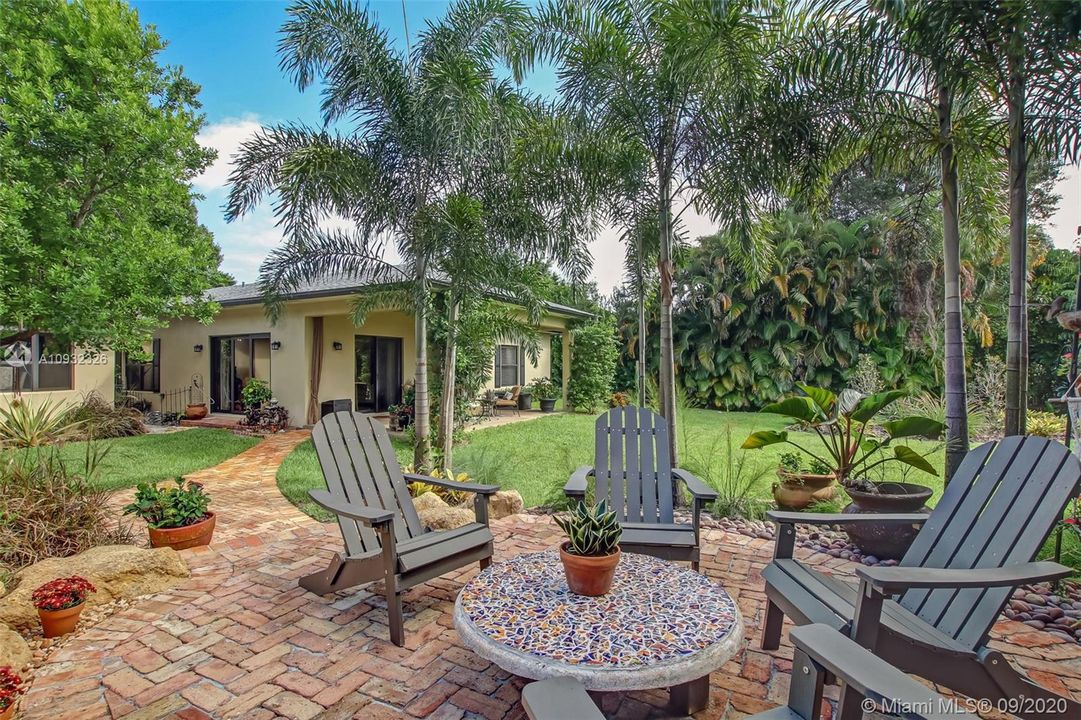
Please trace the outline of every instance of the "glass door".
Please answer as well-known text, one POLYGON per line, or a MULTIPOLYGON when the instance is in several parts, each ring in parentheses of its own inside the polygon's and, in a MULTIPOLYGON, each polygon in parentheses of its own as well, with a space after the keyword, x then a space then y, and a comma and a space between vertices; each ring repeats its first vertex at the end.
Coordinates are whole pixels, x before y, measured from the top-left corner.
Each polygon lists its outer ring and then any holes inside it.
POLYGON ((402 394, 402 338, 356 335, 355 340, 355 406, 358 412, 385 412, 390 406, 400 402, 402 394))

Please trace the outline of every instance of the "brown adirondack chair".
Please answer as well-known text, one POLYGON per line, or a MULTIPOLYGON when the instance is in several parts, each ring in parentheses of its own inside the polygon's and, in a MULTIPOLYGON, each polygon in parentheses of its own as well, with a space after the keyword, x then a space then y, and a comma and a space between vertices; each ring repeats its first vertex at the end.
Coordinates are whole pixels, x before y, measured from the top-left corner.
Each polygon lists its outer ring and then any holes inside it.
POLYGON ((496 486, 457 482, 421 475, 403 474, 383 424, 377 419, 357 412, 341 411, 323 417, 312 430, 312 439, 329 490, 310 490, 312 500, 337 516, 346 551, 335 556, 325 570, 300 578, 301 587, 321 595, 380 580, 384 581, 391 641, 396 645, 403 645, 402 591, 477 560, 482 569, 490 564, 493 551, 493 537, 488 525, 488 496, 499 490, 496 486), (475 522, 453 530, 434 532, 423 527, 408 492, 407 482, 419 481, 451 489, 474 493, 475 522))
POLYGON ((768 600, 762 648, 777 649, 785 614, 798 624, 823 623, 843 631, 892 665, 977 699, 1003 700, 1027 697, 1014 714, 1027 718, 1081 717, 1081 703, 1062 698, 1022 676, 999 651, 988 647, 988 633, 1014 590, 1019 585, 1062 578, 1072 574, 1070 569, 1052 562, 1032 561, 1081 484, 1081 462, 1060 443, 1037 437, 1010 437, 975 448, 966 455, 932 514, 875 515, 875 522, 923 525, 908 552, 897 567, 856 567, 859 587, 813 570, 792 558, 796 523, 843 524, 860 521, 859 515, 771 512, 768 516, 779 525, 774 560, 763 572, 768 600))
POLYGON ((621 522, 623 530, 620 546, 626 552, 647 554, 664 559, 690 562, 693 569, 698 570, 700 557, 700 511, 704 505, 717 499, 717 493, 692 474, 671 465, 668 444, 668 425, 664 418, 646 408, 626 406, 611 409, 596 419, 595 464, 578 468, 564 487, 565 495, 584 502, 590 475, 595 478, 596 502, 605 501, 621 522), (681 481, 693 497, 692 524, 675 522, 673 509, 674 481, 681 481))

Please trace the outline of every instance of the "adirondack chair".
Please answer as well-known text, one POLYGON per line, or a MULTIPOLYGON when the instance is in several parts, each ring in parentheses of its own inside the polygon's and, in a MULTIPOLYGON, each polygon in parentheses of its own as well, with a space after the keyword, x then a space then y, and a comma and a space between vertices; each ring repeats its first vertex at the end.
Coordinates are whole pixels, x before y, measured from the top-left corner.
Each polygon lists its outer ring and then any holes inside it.
POLYGON ((621 522, 623 531, 620 547, 627 552, 647 554, 664 559, 690 562, 694 570, 698 570, 700 557, 700 536, 699 517, 703 504, 717 500, 717 493, 692 474, 682 469, 672 467, 669 455, 667 421, 649 409, 626 406, 611 409, 596 419, 595 464, 578 468, 564 487, 565 494, 574 500, 584 501, 590 475, 595 478, 596 502, 606 501, 621 522), (675 522, 673 513, 674 481, 681 481, 693 497, 693 519, 691 525, 675 522))
MULTIPOLYGON (((793 629, 791 636, 795 648, 788 704, 753 715, 747 720, 819 720, 826 677, 830 675, 844 683, 840 699, 841 715, 850 707, 860 708, 865 699, 871 700, 881 708, 906 720, 976 720, 977 716, 965 711, 961 702, 952 702, 909 677, 829 626, 817 624, 793 629)), ((581 683, 565 678, 557 678, 528 684, 522 690, 522 704, 529 720, 603 720, 603 716, 581 683)))
POLYGON ((403 645, 402 591, 477 560, 482 569, 490 564, 493 551, 493 537, 488 525, 488 497, 499 489, 495 486, 458 482, 402 472, 385 428, 378 419, 357 412, 341 411, 325 416, 313 427, 312 438, 328 489, 308 491, 313 501, 337 516, 346 551, 335 555, 326 570, 300 578, 301 587, 321 595, 384 579, 391 642, 403 645), (475 522, 453 530, 434 532, 423 527, 408 492, 407 482, 417 481, 474 494, 475 522))
POLYGON ((894 666, 974 698, 1013 702, 1025 698, 1012 712, 1024 718, 1081 717, 1081 704, 1059 697, 1018 673, 999 651, 988 648, 988 633, 1014 590, 1018 585, 1064 578, 1072 572, 1058 563, 1031 562, 1081 484, 1081 462, 1060 443, 1038 437, 1010 437, 975 448, 966 455, 932 514, 876 514, 875 521, 902 525, 923 524, 919 533, 898 567, 857 567, 858 587, 813 570, 793 558, 796 524, 846 524, 860 521, 859 515, 770 512, 769 517, 779 526, 774 559, 763 572, 768 599, 762 644, 763 649, 777 649, 785 614, 798 624, 823 623, 848 632, 852 638, 894 666))

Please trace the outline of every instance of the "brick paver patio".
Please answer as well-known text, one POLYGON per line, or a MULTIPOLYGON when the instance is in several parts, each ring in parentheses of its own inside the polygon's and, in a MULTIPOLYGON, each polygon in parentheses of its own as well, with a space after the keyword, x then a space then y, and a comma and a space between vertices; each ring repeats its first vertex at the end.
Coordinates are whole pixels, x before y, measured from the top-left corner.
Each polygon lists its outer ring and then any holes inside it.
MULTIPOLYGON (((322 525, 300 513, 278 493, 273 477, 280 461, 306 434, 298 432, 274 436, 223 464, 192 476, 208 485, 219 519, 214 546, 184 552, 193 577, 179 588, 156 595, 82 633, 52 655, 22 703, 22 718, 59 720, 105 718, 198 720, 208 718, 325 720, 406 718, 514 720, 525 718, 518 699, 523 682, 461 647, 451 621, 454 597, 476 567, 432 581, 405 593, 407 644, 403 649, 389 643, 382 597, 362 590, 319 598, 295 586, 298 577, 322 566, 342 544, 336 524, 322 525)), ((760 573, 772 551, 771 542, 712 530, 706 532, 702 571, 721 581, 738 601, 747 626, 747 649, 712 676, 711 707, 695 716, 698 720, 723 718, 734 720, 783 702, 788 691, 791 647, 767 654, 756 647, 764 600, 760 573)), ((995 627, 996 644, 1038 682, 1081 699, 1081 647, 1005 620, 995 627)), ((559 531, 548 517, 524 515, 493 522, 497 560, 523 552, 549 548, 558 543, 559 531)), ((606 695, 606 715, 627 720, 664 717, 665 691, 606 695)), ((816 555, 812 562, 845 573, 848 562, 816 555)))

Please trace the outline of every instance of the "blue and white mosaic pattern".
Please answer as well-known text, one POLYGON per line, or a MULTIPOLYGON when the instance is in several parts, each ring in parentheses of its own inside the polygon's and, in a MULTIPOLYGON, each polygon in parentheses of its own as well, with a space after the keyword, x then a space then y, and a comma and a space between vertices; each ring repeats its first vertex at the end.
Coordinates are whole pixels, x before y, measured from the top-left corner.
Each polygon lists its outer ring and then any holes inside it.
POLYGON ((458 599, 459 611, 481 633, 501 645, 535 656, 539 660, 582 666, 629 669, 677 660, 733 639, 733 631, 741 635, 740 616, 732 599, 716 582, 681 566, 643 555, 623 553, 610 593, 596 598, 575 595, 569 592, 557 551, 521 555, 488 568, 465 586, 458 599))

